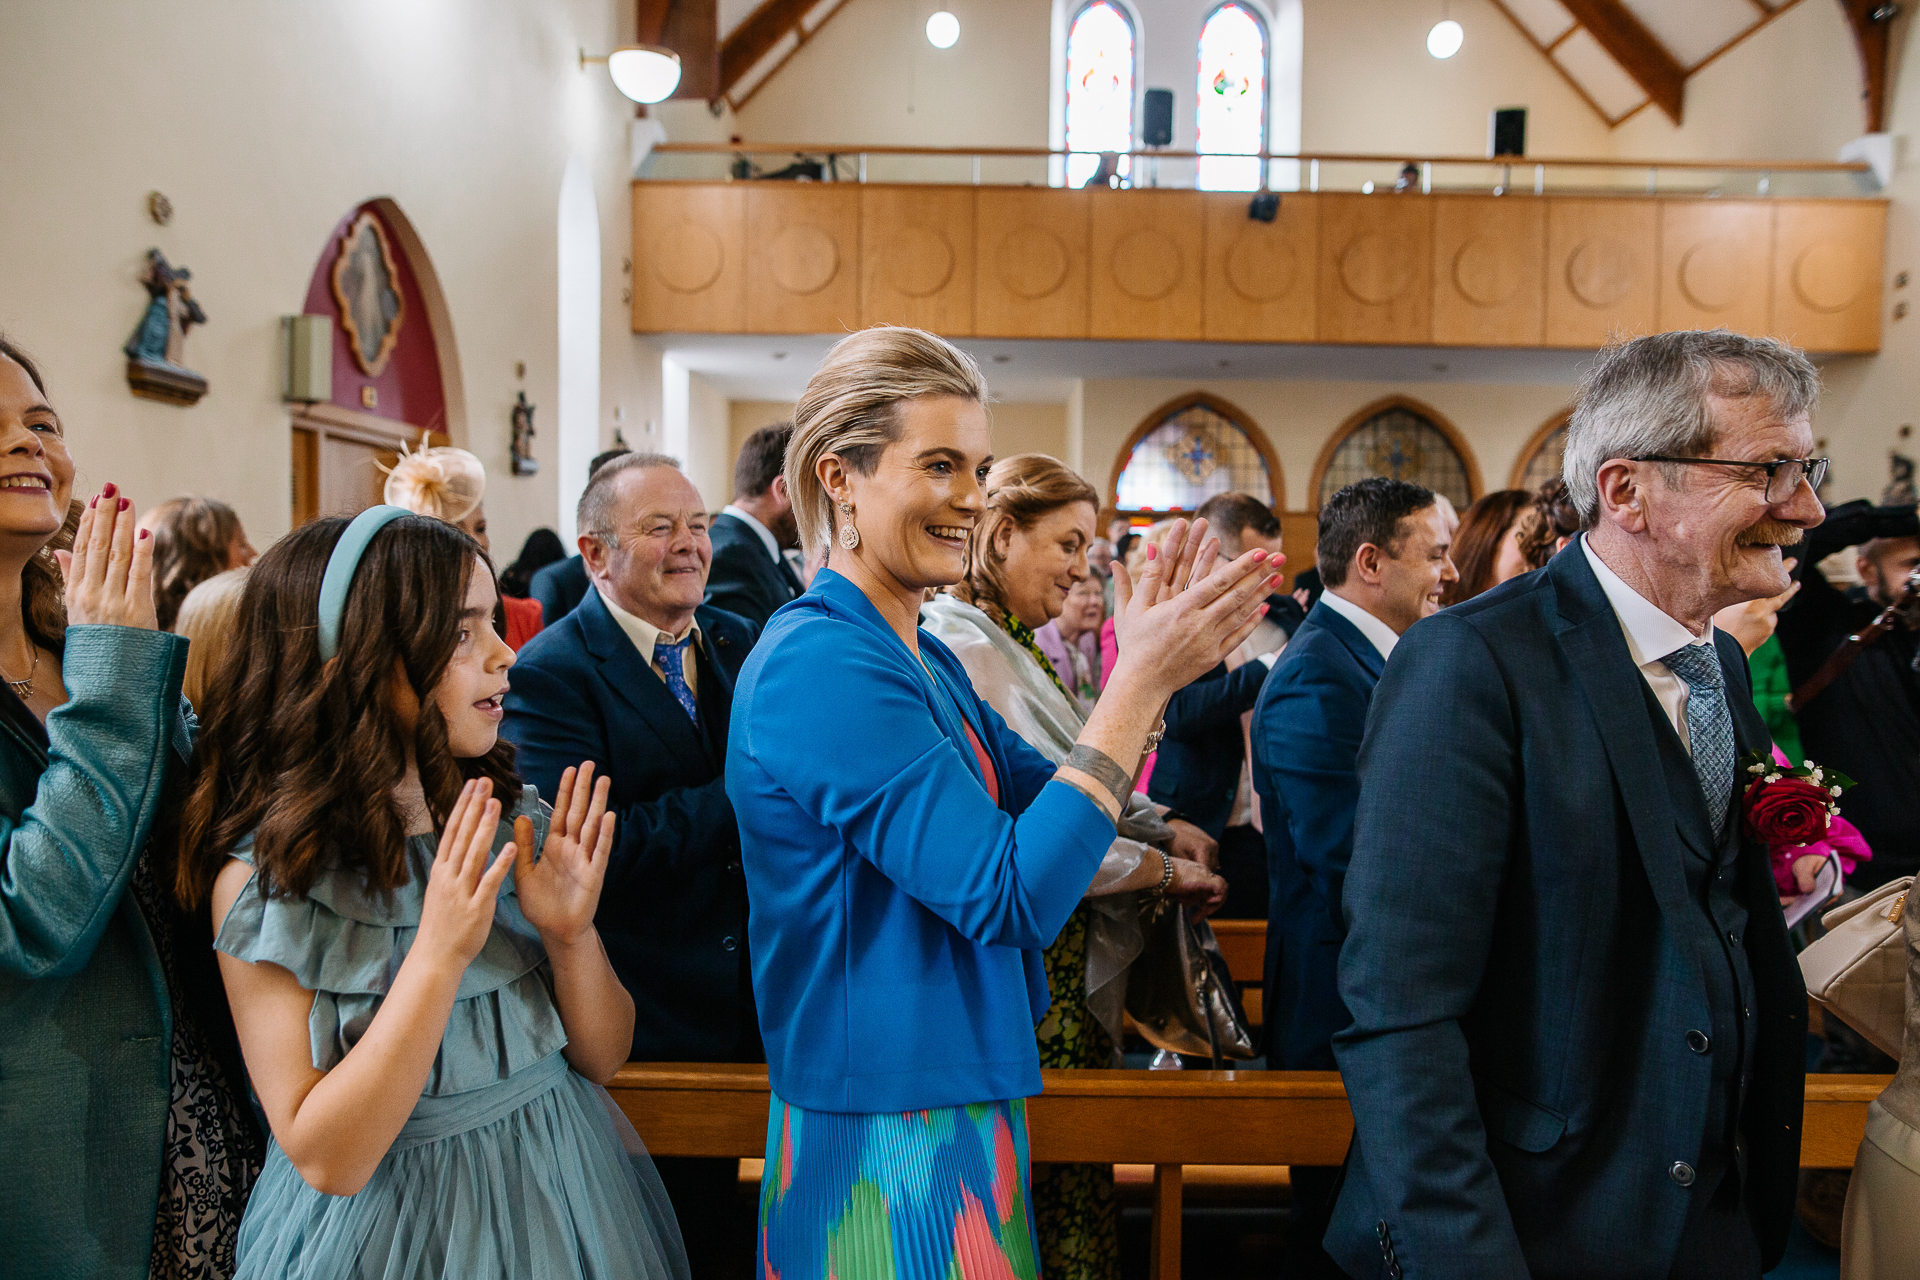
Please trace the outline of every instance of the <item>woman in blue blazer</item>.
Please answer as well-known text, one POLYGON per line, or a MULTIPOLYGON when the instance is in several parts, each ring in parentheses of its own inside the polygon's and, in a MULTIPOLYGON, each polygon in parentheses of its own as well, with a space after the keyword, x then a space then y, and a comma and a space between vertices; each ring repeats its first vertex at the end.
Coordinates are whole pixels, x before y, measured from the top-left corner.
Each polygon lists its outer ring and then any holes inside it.
POLYGON ((975 693, 960 661, 916 625, 925 591, 959 581, 968 533, 984 511, 982 482, 991 463, 985 384, 971 358, 930 333, 883 326, 841 340, 800 398, 785 472, 808 551, 833 548, 810 591, 775 614, 737 683, 726 773, 748 880, 754 984, 774 1095, 760 1217, 761 1272, 802 1280, 879 1268, 904 1280, 1036 1273, 1023 1100, 1041 1088, 1034 1029, 1050 1003, 1040 958, 1093 880, 1167 696, 1214 664, 1252 629, 1276 580, 1259 552, 1215 568, 1217 542, 1181 527, 1134 587, 1120 572, 1116 616, 1122 654, 1100 703, 1058 768, 1020 740, 975 693))

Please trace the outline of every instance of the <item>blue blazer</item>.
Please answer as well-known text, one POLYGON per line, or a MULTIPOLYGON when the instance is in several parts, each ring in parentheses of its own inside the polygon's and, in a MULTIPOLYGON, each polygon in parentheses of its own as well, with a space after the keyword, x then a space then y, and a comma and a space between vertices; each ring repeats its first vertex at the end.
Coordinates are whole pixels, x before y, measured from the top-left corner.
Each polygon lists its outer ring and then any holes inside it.
POLYGON ((1041 1087, 1035 1029, 1050 1004, 1040 952, 1053 941, 1090 884, 1114 833, 1113 825, 1086 795, 1052 779, 1056 767, 1019 738, 974 692, 965 668, 943 644, 920 631, 917 661, 859 589, 831 570, 821 570, 808 592, 778 612, 740 674, 725 776, 739 821, 750 899, 754 983, 773 1092, 796 1107, 833 1112, 905 1111, 1029 1096, 1041 1087), (1001 802, 993 804, 966 730, 977 735, 997 774, 1001 802))
POLYGON ((705 604, 734 613, 764 628, 774 611, 800 594, 800 583, 785 563, 769 556, 757 532, 735 516, 722 514, 711 523, 710 532, 713 554, 705 596, 705 604))
POLYGON ((655 1061, 727 1061, 758 1058, 747 955, 747 901, 733 812, 721 777, 736 675, 756 639, 756 627, 732 615, 703 607, 695 615, 703 636, 695 654, 701 723, 696 725, 646 663, 595 591, 588 591, 578 607, 528 641, 511 670, 503 733, 517 747, 516 768, 548 798, 555 796, 562 771, 590 759, 612 782, 609 802, 619 821, 596 921, 614 969, 637 1005, 632 1058, 655 1061))
POLYGON ((1318 603, 1290 641, 1263 688, 1252 722, 1252 776, 1262 807, 1270 890, 1264 999, 1267 1064, 1277 1070, 1334 1070, 1331 1037, 1351 1020, 1337 992, 1338 956, 1345 929, 1340 900, 1352 849, 1354 815, 1359 796, 1358 760, 1368 709, 1386 660, 1356 626, 1333 610, 1318 603))
POLYGON ((531 596, 542 605, 543 627, 550 627, 573 611, 588 594, 591 583, 582 556, 574 554, 565 559, 543 567, 533 575, 528 588, 531 596))
MULTIPOLYGON (((1711 1023, 1707 967, 1727 960, 1698 942, 1701 907, 1689 899, 1684 859, 1697 856, 1690 817, 1705 807, 1669 788, 1652 701, 1599 582, 1577 543, 1537 571, 1415 624, 1400 641, 1375 693, 1363 749, 1353 851, 1343 896, 1347 926, 1338 986, 1354 1022, 1334 1040, 1357 1128, 1325 1247, 1353 1275, 1380 1274, 1385 1239, 1407 1275, 1429 1277, 1583 1276, 1664 1280, 1687 1222, 1690 1192, 1668 1176, 1674 1162, 1700 1165, 1713 1065, 1689 1046, 1689 1032, 1711 1023)), ((1745 1205, 1768 1270, 1780 1260, 1793 1215, 1803 1098, 1806 998, 1763 848, 1745 840, 1733 866, 1750 917, 1740 944, 1752 970, 1752 1053, 1741 1120, 1745 1205)), ((1738 644, 1718 636, 1739 753, 1768 748, 1738 644)))

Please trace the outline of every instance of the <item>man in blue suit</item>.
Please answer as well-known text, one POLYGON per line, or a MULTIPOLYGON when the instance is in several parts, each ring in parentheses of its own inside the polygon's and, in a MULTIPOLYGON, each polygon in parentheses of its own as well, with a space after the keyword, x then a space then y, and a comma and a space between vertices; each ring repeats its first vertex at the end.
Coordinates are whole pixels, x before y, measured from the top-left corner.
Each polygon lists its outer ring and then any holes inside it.
POLYGON ((705 595, 707 605, 747 618, 763 629, 773 612, 802 593, 800 580, 781 552, 799 546, 798 528, 782 470, 793 428, 790 422, 759 428, 744 441, 735 466, 734 497, 710 526, 713 557, 705 595))
MULTIPOLYGON (((598 468, 578 503, 579 544, 594 585, 575 609, 527 643, 511 671, 503 733, 517 747, 517 769, 546 796, 554 795, 563 769, 591 759, 611 781, 610 806, 618 824, 596 922, 613 967, 636 1002, 633 1059, 661 1061, 762 1061, 747 943, 747 902, 737 828, 723 776, 734 681, 759 632, 752 622, 701 605, 711 552, 702 497, 670 457, 629 453, 598 468)), ((727 1221, 734 1200, 735 1162, 662 1159, 658 1162, 698 1274, 733 1265, 723 1254, 739 1225, 727 1221)))
MULTIPOLYGON (((588 593, 591 584, 585 561, 578 553, 545 566, 533 575, 529 587, 530 595, 542 605, 543 626, 551 626, 572 611, 588 593)), ((630 451, 623 447, 601 453, 591 460, 588 475, 589 481, 601 465, 630 451)))
POLYGON ((1569 428, 1563 476, 1588 529, 1547 566, 1416 625, 1401 639, 1375 693, 1363 749, 1338 986, 1353 1022, 1334 1039, 1357 1129, 1325 1245, 1352 1276, 1755 1278, 1780 1261, 1793 1214, 1803 1100, 1806 998, 1764 849, 1744 831, 1741 760, 1769 748, 1740 647, 1710 622, 1719 608, 1786 589, 1781 550, 1822 520, 1810 417, 1819 377, 1803 355, 1778 342, 1717 331, 1654 334, 1602 352, 1582 386, 1569 428))
MULTIPOLYGON (((1361 738, 1374 688, 1399 636, 1439 607, 1440 594, 1458 577, 1450 558, 1451 533, 1431 490, 1403 481, 1373 477, 1348 486, 1323 503, 1318 519, 1317 560, 1325 590, 1284 651, 1255 704, 1251 735, 1253 782, 1260 799, 1270 895, 1263 1009, 1268 1067, 1289 1070, 1334 1070, 1332 1036, 1350 1021, 1336 989, 1339 949, 1346 930, 1339 903, 1352 847, 1361 738)), ((1341 1274, 1321 1248, 1338 1169, 1295 1167, 1292 1176, 1292 1218, 1284 1273, 1290 1279, 1341 1274)))

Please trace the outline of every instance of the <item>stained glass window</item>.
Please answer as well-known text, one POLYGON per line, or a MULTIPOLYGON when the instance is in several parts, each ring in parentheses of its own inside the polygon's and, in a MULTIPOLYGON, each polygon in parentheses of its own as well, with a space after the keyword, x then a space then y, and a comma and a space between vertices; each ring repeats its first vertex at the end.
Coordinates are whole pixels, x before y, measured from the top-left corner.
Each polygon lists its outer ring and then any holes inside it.
POLYGON ((1563 424, 1550 433, 1542 442, 1528 460, 1519 485, 1531 492, 1535 491, 1549 479, 1560 476, 1567 439, 1567 427, 1563 424))
POLYGON ((1376 476, 1412 481, 1448 497, 1460 511, 1473 501, 1466 463, 1445 433, 1423 416, 1403 406, 1394 406, 1377 413, 1357 426, 1340 442, 1321 480, 1317 500, 1322 503, 1345 486, 1362 479, 1376 476))
POLYGON ((1251 9, 1231 1, 1214 10, 1201 29, 1198 48, 1197 150, 1206 154, 1199 160, 1197 185, 1204 190, 1254 190, 1260 188, 1261 161, 1255 158, 1265 145, 1268 72, 1268 43, 1264 25, 1251 9))
POLYGON ((1273 501, 1272 484, 1264 457, 1241 425, 1206 404, 1191 404, 1173 413, 1137 442, 1124 465, 1117 484, 1116 507, 1125 512, 1193 511, 1209 497, 1226 492, 1245 492, 1270 505, 1273 501))
MULTIPOLYGON (((1067 160, 1067 185, 1078 189, 1097 170, 1100 152, 1127 152, 1133 145, 1135 39, 1132 24, 1125 12, 1110 0, 1094 0, 1079 11, 1068 29, 1065 144, 1070 154, 1067 160)), ((1129 159, 1122 155, 1119 171, 1124 176, 1129 170, 1129 159)))

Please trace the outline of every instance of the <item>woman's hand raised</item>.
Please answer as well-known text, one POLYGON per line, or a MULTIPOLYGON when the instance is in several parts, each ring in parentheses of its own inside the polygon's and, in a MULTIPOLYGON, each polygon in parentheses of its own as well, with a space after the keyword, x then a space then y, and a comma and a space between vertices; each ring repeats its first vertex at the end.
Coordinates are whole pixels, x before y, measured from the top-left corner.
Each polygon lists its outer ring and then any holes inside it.
POLYGON ((610 778, 593 781, 594 763, 587 762, 564 771, 555 800, 549 832, 538 863, 533 857, 533 824, 526 816, 515 820, 516 891, 522 911, 541 934, 550 949, 572 945, 591 933, 614 835, 615 816, 606 812, 610 778))
POLYGON ((484 778, 467 782, 443 830, 425 894, 420 923, 411 952, 443 962, 463 971, 483 947, 491 931, 498 892, 514 861, 514 849, 503 850, 498 858, 490 857, 501 811, 500 803, 491 797, 492 782, 484 778))
POLYGON ((136 512, 111 482, 83 510, 71 551, 55 551, 65 582, 65 603, 69 624, 106 624, 151 630, 158 629, 152 587, 153 540, 147 530, 136 531, 136 512))
POLYGON ((1275 571, 1285 558, 1254 550, 1226 564, 1217 564, 1219 540, 1207 537, 1205 520, 1174 522, 1162 553, 1149 548, 1149 561, 1136 584, 1121 563, 1115 562, 1115 629, 1120 652, 1113 679, 1138 680, 1163 698, 1209 671, 1250 634, 1265 612, 1264 600, 1282 581, 1275 571))

